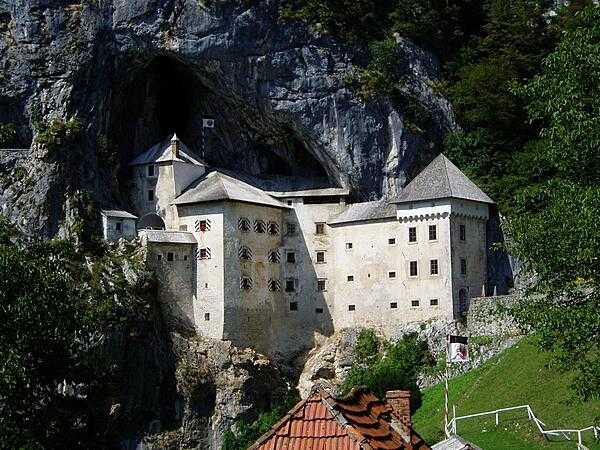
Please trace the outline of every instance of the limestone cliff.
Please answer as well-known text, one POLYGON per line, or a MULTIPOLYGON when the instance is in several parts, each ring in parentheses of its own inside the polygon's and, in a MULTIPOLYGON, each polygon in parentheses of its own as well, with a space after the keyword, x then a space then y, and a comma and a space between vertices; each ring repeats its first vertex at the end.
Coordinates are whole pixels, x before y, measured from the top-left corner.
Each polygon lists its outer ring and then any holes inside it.
POLYGON ((243 2, 239 0, 126 0, 1 0, 0 7, 0 123, 15 123, 17 130, 16 147, 33 148, 33 152, 0 154, 0 209, 31 232, 49 235, 56 233, 63 216, 64 192, 87 190, 99 205, 126 206, 127 178, 124 163, 173 130, 199 154, 205 140, 207 160, 211 164, 263 176, 300 175, 326 179, 328 183, 349 185, 356 200, 387 195, 401 186, 419 158, 427 158, 446 130, 456 127, 449 104, 430 87, 438 72, 435 58, 405 40, 398 39, 397 66, 406 82, 405 86, 432 118, 418 131, 407 125, 406 112, 384 96, 364 102, 345 84, 351 69, 366 60, 366 49, 356 45, 350 47, 326 35, 315 34, 299 23, 285 22, 279 16, 279 1, 243 2), (70 136, 59 127, 75 117, 82 129, 70 136), (216 118, 216 127, 202 135, 202 117, 216 118))

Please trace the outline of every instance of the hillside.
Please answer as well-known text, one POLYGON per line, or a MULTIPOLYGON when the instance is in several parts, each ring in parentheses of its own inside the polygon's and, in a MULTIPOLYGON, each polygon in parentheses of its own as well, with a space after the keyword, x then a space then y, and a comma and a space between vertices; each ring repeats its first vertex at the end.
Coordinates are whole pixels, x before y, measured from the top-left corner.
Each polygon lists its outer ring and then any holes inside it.
MULTIPOLYGON (((570 376, 547 367, 548 355, 539 352, 532 338, 527 338, 480 367, 452 380, 450 384, 450 404, 456 404, 458 416, 529 403, 537 417, 549 427, 562 428, 576 428, 589 426, 600 419, 600 400, 584 403, 573 401, 569 389, 570 376)), ((485 449, 557 449, 576 449, 576 442, 549 442, 543 439, 527 419, 526 412, 502 415, 500 425, 496 428, 493 419, 475 419, 458 423, 458 434, 485 449)), ((415 429, 429 442, 438 442, 441 438, 441 423, 443 415, 443 383, 423 391, 423 403, 414 416, 415 429)), ((592 442, 588 434, 586 445, 591 449, 600 449, 600 444, 592 442)))

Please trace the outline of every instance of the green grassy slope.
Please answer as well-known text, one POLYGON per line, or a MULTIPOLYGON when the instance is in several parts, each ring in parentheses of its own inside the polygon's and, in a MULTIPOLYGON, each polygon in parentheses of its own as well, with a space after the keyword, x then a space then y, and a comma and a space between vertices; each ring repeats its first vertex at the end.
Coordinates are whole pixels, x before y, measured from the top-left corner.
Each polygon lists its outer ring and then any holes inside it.
MULTIPOLYGON (((569 388, 570 376, 547 367, 548 356, 538 351, 531 338, 526 338, 513 347, 503 352, 480 367, 450 381, 450 405, 455 404, 458 416, 529 403, 537 417, 546 424, 546 428, 581 428, 600 422, 600 400, 582 403, 573 399, 569 388)), ((532 423, 527 420, 527 413, 523 412, 501 415, 500 425, 496 426, 493 417, 489 419, 471 419, 458 422, 458 434, 487 450, 517 449, 521 450, 538 449, 577 449, 576 442, 548 441, 542 437, 532 423)), ((415 428, 430 444, 442 440, 441 424, 443 420, 443 382, 423 391, 423 404, 416 412, 413 418, 415 428)), ((600 444, 594 442, 592 434, 588 434, 585 443, 590 449, 600 450, 600 444)))

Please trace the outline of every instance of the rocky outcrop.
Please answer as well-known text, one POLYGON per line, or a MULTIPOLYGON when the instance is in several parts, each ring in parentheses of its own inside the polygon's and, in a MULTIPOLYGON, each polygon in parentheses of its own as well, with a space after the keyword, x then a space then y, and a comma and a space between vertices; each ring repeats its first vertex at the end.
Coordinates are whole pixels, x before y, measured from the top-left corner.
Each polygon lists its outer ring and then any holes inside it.
POLYGON ((278 1, 245 2, 238 0, 197 1, 143 0, 128 2, 113 0, 76 1, 4 0, 0 2, 0 63, 4 71, 0 81, 0 122, 16 124, 19 146, 30 147, 55 119, 62 121, 75 117, 84 125, 81 135, 67 146, 59 142, 53 153, 42 144, 25 163, 27 182, 14 186, 0 180, 0 209, 31 232, 52 235, 60 224, 65 191, 88 190, 100 205, 127 206, 127 173, 123 169, 127 161, 174 130, 194 151, 203 153, 209 163, 262 176, 281 175, 326 178, 330 184, 347 184, 357 200, 391 194, 402 185, 418 159, 427 159, 446 131, 456 126, 448 103, 430 87, 438 72, 436 58, 402 39, 398 40, 398 67, 406 81, 404 87, 428 112, 429 119, 418 131, 407 125, 406 111, 383 96, 364 102, 345 84, 355 64, 365 61, 366 49, 354 45, 352 49, 328 36, 311 32, 302 24, 281 21, 278 1), (216 118, 216 128, 202 130, 202 117, 216 118), (71 164, 78 170, 60 171, 60 166, 71 164))

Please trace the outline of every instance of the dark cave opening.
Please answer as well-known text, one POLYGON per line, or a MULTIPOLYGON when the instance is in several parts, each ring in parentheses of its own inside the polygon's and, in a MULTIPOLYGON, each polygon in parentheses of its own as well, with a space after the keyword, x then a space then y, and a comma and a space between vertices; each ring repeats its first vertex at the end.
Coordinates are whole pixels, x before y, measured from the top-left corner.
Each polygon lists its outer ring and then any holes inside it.
POLYGON ((118 149, 121 165, 125 165, 136 156, 175 132, 190 149, 210 165, 223 168, 257 177, 285 176, 290 177, 310 177, 322 179, 330 178, 326 169, 304 142, 300 133, 254 106, 249 102, 226 90, 212 79, 205 70, 168 55, 159 55, 146 60, 122 61, 123 73, 115 76, 117 88, 113 90, 108 115, 108 124, 107 136, 112 139, 118 149), (215 128, 203 128, 203 118, 215 119, 215 128))

